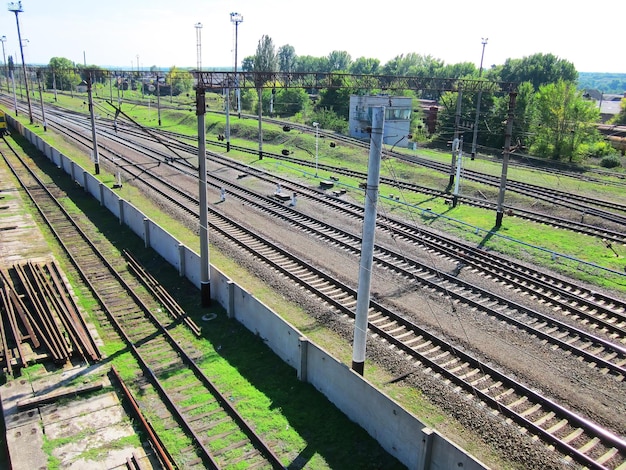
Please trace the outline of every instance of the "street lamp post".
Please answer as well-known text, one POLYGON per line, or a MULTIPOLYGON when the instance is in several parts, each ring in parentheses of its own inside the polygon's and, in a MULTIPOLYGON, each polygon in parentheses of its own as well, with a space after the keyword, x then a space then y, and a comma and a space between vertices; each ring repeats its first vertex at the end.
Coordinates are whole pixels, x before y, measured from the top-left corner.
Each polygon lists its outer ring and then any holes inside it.
POLYGON ((33 124, 33 116, 29 90, 28 85, 28 81, 26 77, 26 69, 24 61, 24 56, 21 35, 19 21, 19 13, 24 12, 20 1, 16 2, 12 2, 8 4, 8 10, 15 13, 18 36, 18 40, 20 45, 20 49, 22 62, 22 67, 23 71, 26 90, 27 99, 29 111, 29 116, 30 124, 33 124))
MULTIPOLYGON (((473 134, 473 138, 471 154, 471 160, 475 160, 477 142, 477 138, 479 121, 480 109, 482 94, 482 88, 480 88, 478 92, 477 101, 477 106, 473 134)), ((479 79, 482 74, 484 53, 488 38, 482 38, 482 50, 480 66, 479 71, 479 79)))
POLYGON ((238 49, 238 25, 243 21, 243 17, 241 14, 234 12, 230 13, 231 21, 235 26, 235 63, 234 68, 235 86, 235 90, 237 103, 237 107, 238 117, 241 118, 241 108, 240 91, 238 85, 237 67, 238 63, 237 53, 238 49))
POLYGON ((315 136, 316 137, 315 142, 315 176, 317 179, 318 175, 318 151, 319 127, 319 123, 317 122, 313 122, 312 124, 315 128, 316 129, 315 136))
POLYGON ((9 80, 8 65, 6 60, 5 49, 5 43, 7 40, 6 36, 3 35, 0 39, 2 43, 3 60, 5 71, 5 75, 7 88, 7 92, 9 92, 9 80))

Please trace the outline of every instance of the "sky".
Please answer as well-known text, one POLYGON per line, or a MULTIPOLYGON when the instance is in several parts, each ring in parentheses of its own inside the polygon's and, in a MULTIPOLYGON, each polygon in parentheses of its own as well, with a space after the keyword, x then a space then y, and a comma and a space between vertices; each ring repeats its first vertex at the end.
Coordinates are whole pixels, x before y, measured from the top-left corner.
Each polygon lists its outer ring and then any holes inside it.
MULTIPOLYGON (((102 66, 148 69, 152 66, 165 67, 197 67, 198 31, 200 36, 201 66, 206 70, 216 67, 234 67, 235 29, 230 14, 235 11, 244 17, 237 29, 237 54, 239 67, 243 58, 254 55, 262 35, 270 36, 276 48, 290 44, 300 56, 326 57, 333 51, 347 51, 353 60, 363 57, 380 59, 381 65, 401 54, 415 53, 439 59, 448 64, 471 62, 479 68, 485 39, 483 66, 502 65, 508 58, 519 59, 538 53, 551 54, 572 62, 578 72, 626 73, 626 59, 623 54, 623 21, 626 5, 623 0, 602 0, 595 9, 594 4, 576 5, 547 0, 527 0, 523 2, 503 2, 499 0, 453 0, 441 1, 398 0, 389 3, 382 1, 319 0, 306 2, 282 0, 153 0, 21 0, 22 11, 18 16, 26 64, 48 64, 51 57, 65 57, 77 63, 102 66)), ((6 36, 5 55, 16 57, 16 64, 21 62, 15 13, 7 9, 7 1, 0 13, 0 36, 6 36)))

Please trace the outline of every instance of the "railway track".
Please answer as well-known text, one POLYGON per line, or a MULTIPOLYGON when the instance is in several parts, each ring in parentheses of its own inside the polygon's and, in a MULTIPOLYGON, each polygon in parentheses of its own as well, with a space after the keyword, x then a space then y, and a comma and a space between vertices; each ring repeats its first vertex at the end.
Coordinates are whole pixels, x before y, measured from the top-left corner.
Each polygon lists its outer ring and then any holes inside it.
MULTIPOLYGON (((528 291, 537 301, 549 304, 564 317, 579 323, 580 327, 571 326, 556 318, 542 314, 532 309, 486 291, 480 291, 469 283, 459 280, 457 276, 438 271, 426 265, 407 258, 406 254, 397 253, 378 247, 378 263, 406 277, 412 277, 434 290, 463 301, 472 303, 474 307, 485 310, 484 303, 496 303, 495 307, 485 309, 494 317, 504 319, 533 335, 560 345, 560 347, 583 357, 600 368, 624 376, 625 350, 621 344, 626 343, 626 302, 585 289, 571 282, 548 275, 441 236, 434 236, 403 222, 382 217, 381 227, 416 244, 457 260, 461 267, 467 266, 501 282, 506 282, 514 289, 528 291), (612 359, 608 361, 601 360, 600 355, 612 359), (558 332, 558 339, 554 338, 554 331, 558 332), (604 338, 595 335, 600 332, 604 338), (504 304, 509 307, 502 311, 504 304)), ((213 176, 213 188, 227 186, 242 200, 275 217, 281 218, 334 244, 342 243, 343 248, 353 253, 359 253, 360 239, 337 228, 309 218, 305 221, 293 222, 294 216, 303 219, 303 214, 282 207, 280 203, 260 197, 252 192, 246 191, 230 182, 213 176)), ((350 217, 362 219, 362 209, 354 205, 348 207, 331 201, 335 209, 350 217)), ((245 170, 244 166, 213 154, 212 158, 239 170, 245 170)), ((300 194, 304 191, 310 198, 320 200, 318 192, 302 187, 297 187, 300 194)), ((257 172, 257 177, 267 180, 272 177, 257 172)))
MULTIPOLYGON (((607 244, 616 243, 626 246, 626 233, 617 227, 623 227, 626 220, 626 205, 620 205, 613 202, 583 197, 577 195, 530 184, 508 180, 507 189, 514 192, 568 208, 580 215, 580 220, 568 219, 507 204, 503 206, 509 216, 514 216, 542 224, 548 224, 555 227, 595 237, 607 244), (599 223, 589 223, 584 220, 592 220, 599 223), (622 211, 623 215, 614 211, 622 211)), ((161 135, 161 143, 167 142, 167 147, 175 152, 190 150, 190 145, 180 144, 181 139, 192 139, 188 136, 163 130, 148 130, 138 131, 135 125, 116 124, 115 131, 112 121, 101 119, 100 130, 112 137, 119 132, 159 141, 161 135)), ((301 166, 315 167, 333 174, 348 176, 366 181, 366 173, 308 161, 286 155, 263 152, 268 156, 275 159, 292 162, 301 166)), ((453 197, 447 190, 441 190, 381 176, 380 182, 403 190, 442 198, 451 204, 453 197)), ((407 160, 439 172, 449 173, 449 165, 425 158, 410 156, 397 152, 384 150, 385 154, 401 160, 407 160)), ((458 195, 457 200, 461 203, 493 211, 497 209, 497 204, 490 200, 458 195)), ((490 186, 500 186, 499 178, 481 173, 464 170, 463 177, 490 186)), ((366 149, 368 144, 357 139, 326 132, 328 138, 366 149)), ((83 114, 65 111, 60 114, 71 117, 82 126, 87 125, 83 114)), ((231 149, 256 155, 259 149, 231 145, 231 149)), ((307 133, 312 131, 307 126, 289 124, 289 126, 307 133)), ((224 143, 217 141, 207 142, 216 147, 227 147, 224 143)), ((284 121, 270 119, 266 121, 284 125, 284 121)), ((49 119, 53 116, 51 111, 49 119)))
MULTIPOLYGON (((381 305, 371 302, 370 329, 375 336, 384 340, 422 368, 427 368, 444 377, 479 400, 490 405, 492 409, 516 422, 575 460, 591 468, 620 468, 626 458, 626 447, 622 439, 590 421, 567 410, 559 405, 434 335, 422 329, 381 305)), ((356 292, 351 288, 340 283, 286 251, 268 242, 265 237, 229 220, 214 210, 210 209, 210 223, 212 231, 218 232, 266 264, 305 288, 339 314, 352 319, 352 309, 356 303, 356 292)), ((155 191, 167 192, 154 176, 142 170, 135 170, 134 177, 140 178, 155 191)), ((187 196, 187 201, 181 203, 178 199, 185 196, 177 189, 176 196, 181 208, 194 216, 198 210, 189 203, 194 199, 187 196)))
MULTIPOLYGON (((544 423, 552 423, 552 426, 540 427, 532 431, 541 436, 550 441, 550 436, 543 436, 544 432, 550 435, 554 433, 565 436, 560 444, 553 444, 563 452, 573 457, 576 461, 583 462, 591 468, 620 468, 621 464, 619 462, 624 452, 621 439, 608 433, 608 437, 598 438, 591 437, 587 442, 586 438, 596 432, 604 434, 598 426, 595 432, 588 429, 597 427, 583 418, 581 428, 574 424, 579 422, 578 417, 561 418, 556 425, 552 420, 554 416, 562 416, 561 414, 552 411, 544 413, 543 407, 536 408, 537 402, 544 403, 544 399, 532 397, 536 400, 531 408, 535 408, 534 412, 528 412, 527 407, 519 412, 523 417, 532 413, 533 419, 538 415, 537 422, 544 423), (583 427, 586 430, 580 431, 583 427), (582 441, 585 444, 579 445, 582 441), (595 442, 602 442, 600 445, 595 442), (547 416, 552 416, 548 420, 547 416)), ((476 391, 486 390, 485 394, 493 391, 496 397, 507 397, 512 394, 519 397, 511 403, 521 401, 515 406, 523 406, 520 404, 529 400, 523 393, 519 394, 502 390, 502 384, 510 384, 507 380, 503 381, 496 371, 488 370, 488 378, 477 376, 478 372, 474 372, 475 369, 486 370, 479 363, 472 362, 469 369, 464 369, 466 374, 460 373, 461 377, 471 376, 478 379, 469 381, 468 391, 476 396, 476 391), (473 387, 473 384, 479 384, 490 383, 492 377, 498 377, 495 379, 496 386, 490 386, 485 389, 473 387)), ((425 349, 413 346, 421 344, 421 339, 425 334, 419 330, 409 331, 403 324, 404 320, 399 320, 394 318, 373 316, 373 328, 379 319, 381 324, 391 324, 390 329, 400 331, 401 336, 410 336, 408 345, 402 346, 403 342, 398 342, 398 350, 414 351, 416 349, 425 349)), ((435 351, 442 354, 442 358, 447 358, 457 365, 459 355, 454 351, 453 353, 442 351, 437 341, 430 338, 425 342, 430 345, 436 344, 435 351)), ((498 408, 504 405, 500 412, 508 416, 508 412, 515 416, 515 410, 505 409, 509 402, 501 403, 489 393, 488 396, 480 399, 486 402, 493 402, 495 407, 498 408)), ((376 334, 391 342, 394 336, 389 334, 385 338, 386 330, 380 328, 380 332, 375 329, 376 334)), ((462 356, 460 363, 470 360, 462 356)), ((233 238, 240 239, 244 235, 238 234, 233 238)), ((429 358, 425 356, 422 360, 428 363, 429 358)), ((140 178, 142 172, 138 172, 135 177, 140 178)), ((337 291, 336 286, 328 290, 337 291)), ((349 311, 350 300, 346 304, 349 311)), ((151 179, 150 175, 145 175, 147 179, 151 179)), ((448 373, 440 372, 447 377, 448 373)), ((532 428, 532 423, 526 423, 532 428)), ((343 313, 349 317, 350 313, 343 313)), ((255 244, 249 240, 249 244, 255 244)), ((517 418, 510 418, 517 421, 517 418)))
MULTIPOLYGON (((583 344, 583 349, 601 348, 608 357, 615 357, 615 362, 606 368, 622 376, 624 363, 624 351, 622 346, 626 341, 626 302, 588 289, 562 278, 558 278, 496 255, 427 231, 382 215, 377 226, 419 246, 456 260, 462 267, 468 267, 501 282, 506 282, 514 289, 523 289, 539 301, 549 304, 564 317, 576 320, 587 332, 578 329, 497 296, 484 292, 482 296, 501 305, 508 305, 514 314, 509 317, 511 321, 532 334, 542 335, 541 330, 550 331, 556 328, 562 337, 563 345, 567 350, 583 344), (590 331, 602 333, 610 342, 596 337, 590 331), (563 336, 568 329, 570 334, 563 336)), ((459 280, 456 276, 434 270, 425 265, 406 258, 406 254, 392 253, 390 250, 380 255, 381 259, 395 259, 396 266, 389 265, 390 269, 398 270, 402 276, 414 276, 417 272, 434 289, 447 294, 459 289, 451 286, 461 284, 459 299, 473 298, 479 295, 472 286, 459 280), (407 262, 412 263, 411 272, 396 267, 407 262), (441 279, 450 283, 442 286, 441 279), (432 277, 436 278, 437 282, 429 282, 432 277)), ((250 191, 244 191, 242 187, 212 175, 210 181, 214 188, 229 187, 230 192, 237 191, 242 200, 275 217, 291 220, 295 217, 303 218, 303 214, 283 207, 278 201, 262 198, 250 191)), ((324 205, 332 207, 343 215, 361 220, 363 216, 362 207, 334 198, 328 198, 305 186, 282 180, 285 187, 324 205)), ((358 252, 360 242, 358 238, 343 231, 312 219, 294 224, 307 231, 315 230, 316 235, 334 243, 338 240, 351 240, 344 246, 351 252, 358 252)), ((251 167, 213 153, 211 158, 238 171, 249 172, 251 167)), ((254 170, 255 177, 267 181, 276 181, 277 177, 254 170)), ((500 317, 499 308, 489 309, 495 317, 500 317)), ((593 362, 597 359, 597 355, 592 355, 588 358, 593 362)), ((125 158, 119 155, 115 158, 125 158)))
POLYGON ((100 240, 97 247, 74 219, 63 209, 49 184, 44 183, 15 151, 9 156, 3 152, 5 160, 24 189, 28 188, 29 195, 87 284, 98 299, 109 319, 125 342, 140 366, 145 379, 155 390, 161 401, 156 412, 164 421, 180 427, 193 443, 179 459, 184 462, 183 468, 222 468, 243 463, 264 468, 284 468, 278 458, 252 427, 217 389, 195 361, 192 354, 181 346, 182 341, 169 331, 171 319, 158 318, 152 311, 156 309, 154 299, 140 297, 136 278, 124 276, 124 266, 114 266, 102 249, 104 242, 100 240), (201 405, 186 404, 192 389, 194 397, 203 396, 204 400, 201 405))
MULTIPOLYGON (((551 195, 546 200, 553 203, 564 201, 564 206, 575 210, 580 216, 580 220, 567 219, 542 212, 529 210, 507 204, 503 206, 509 216, 514 216, 535 222, 595 237, 606 243, 617 243, 626 245, 626 233, 607 226, 606 222, 612 222, 615 227, 622 227, 624 218, 618 214, 607 216, 605 212, 599 212, 592 207, 568 205, 568 193, 560 192, 560 197, 554 200, 551 195), (586 223, 584 219, 601 221, 601 225, 586 223)), ((287 155, 264 152, 268 157, 302 166, 322 170, 335 175, 341 175, 365 181, 367 177, 366 173, 345 168, 322 164, 287 155)), ((451 204, 454 197, 446 190, 439 190, 414 183, 381 176, 380 183, 406 191, 441 198, 451 204)), ((190 136, 164 131, 158 131, 168 140, 168 147, 189 152, 194 148, 192 144, 182 144, 181 140, 190 140, 190 136)), ((493 211, 497 210, 497 204, 490 200, 460 195, 456 198, 461 203, 493 211)), ((146 137, 145 133, 128 126, 119 126, 120 132, 134 136, 146 137)), ((235 145, 231 145, 232 150, 256 155, 259 150, 235 145)), ((435 165, 437 171, 445 171, 445 165, 424 158, 424 164, 435 165)), ((535 187, 527 195, 535 198, 539 187, 535 187)), ((491 178, 489 185, 499 185, 499 180, 486 176, 484 178, 491 178)), ((214 146, 225 148, 224 142, 208 142, 214 146)), ((349 139, 352 145, 365 146, 362 142, 349 139)), ((620 209, 620 207, 612 204, 607 207, 620 209)), ((480 178, 474 178, 477 182, 481 183, 480 178)), ((525 191, 516 191, 523 195, 525 191)), ((587 198, 581 200, 594 201, 587 198)), ((605 201, 601 201, 605 208, 605 201)))

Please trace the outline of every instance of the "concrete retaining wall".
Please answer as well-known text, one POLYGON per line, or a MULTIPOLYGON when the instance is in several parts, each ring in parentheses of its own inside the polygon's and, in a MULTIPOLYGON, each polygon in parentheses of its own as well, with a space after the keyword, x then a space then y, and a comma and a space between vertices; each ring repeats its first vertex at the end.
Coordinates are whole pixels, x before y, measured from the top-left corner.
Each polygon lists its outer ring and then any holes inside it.
MULTIPOLYGON (((234 283, 212 265, 210 272, 211 298, 224 307, 228 315, 262 338, 275 353, 296 370, 299 379, 310 383, 352 420, 364 428, 387 451, 410 469, 423 470, 443 470, 462 468, 466 470, 477 470, 488 468, 435 431, 426 426, 392 399, 372 386, 366 379, 355 373, 346 365, 338 361, 249 293, 234 283)), ((200 256, 183 245, 156 223, 147 218, 130 203, 119 198, 116 193, 55 149, 44 143, 42 138, 20 124, 7 114, 9 124, 43 152, 104 206, 114 214, 150 247, 157 252, 196 286, 200 287, 200 256)))

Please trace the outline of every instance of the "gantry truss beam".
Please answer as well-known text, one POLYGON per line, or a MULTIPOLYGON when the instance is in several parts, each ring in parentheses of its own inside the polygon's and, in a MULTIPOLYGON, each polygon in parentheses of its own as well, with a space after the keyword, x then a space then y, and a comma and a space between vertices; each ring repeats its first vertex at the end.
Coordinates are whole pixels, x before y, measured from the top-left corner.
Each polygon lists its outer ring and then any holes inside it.
POLYGON ((220 90, 226 88, 255 89, 260 88, 293 88, 316 89, 335 89, 346 88, 368 90, 416 90, 453 91, 476 92, 509 93, 517 91, 517 83, 445 78, 431 78, 411 76, 371 75, 361 75, 338 73, 318 73, 256 72, 229 72, 191 71, 197 82, 197 88, 204 90, 220 90))
MULTIPOLYGON (((356 90, 417 90, 463 92, 471 93, 480 91, 490 93, 517 93, 518 82, 502 82, 453 78, 439 78, 411 76, 367 75, 340 73, 296 72, 247 72, 199 71, 193 70, 189 72, 196 82, 196 89, 205 91, 222 90, 226 88, 253 89, 281 88, 326 89, 337 89, 348 88, 356 90)), ((78 68, 73 71, 78 74, 82 72, 92 72, 96 76, 112 77, 143 76, 155 73, 147 70, 142 71, 78 68)), ((66 71, 66 69, 56 70, 46 67, 26 67, 27 72, 49 73, 66 71)), ((185 73, 179 69, 178 74, 185 73)), ((168 72, 157 72, 162 75, 168 72)))

